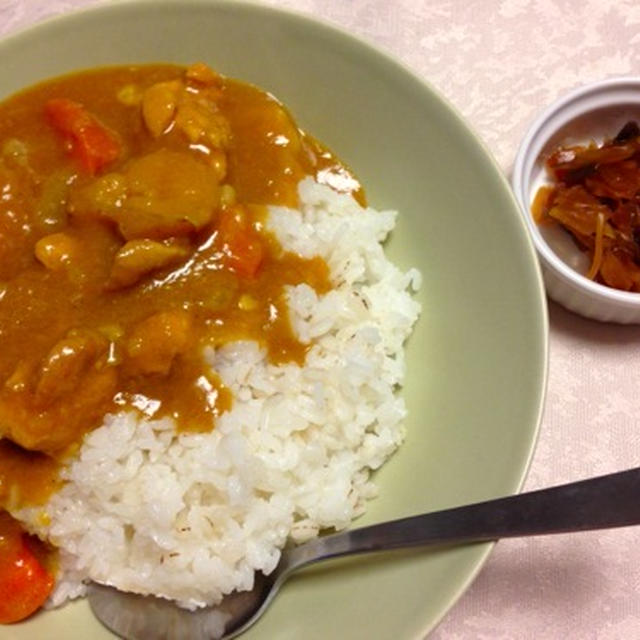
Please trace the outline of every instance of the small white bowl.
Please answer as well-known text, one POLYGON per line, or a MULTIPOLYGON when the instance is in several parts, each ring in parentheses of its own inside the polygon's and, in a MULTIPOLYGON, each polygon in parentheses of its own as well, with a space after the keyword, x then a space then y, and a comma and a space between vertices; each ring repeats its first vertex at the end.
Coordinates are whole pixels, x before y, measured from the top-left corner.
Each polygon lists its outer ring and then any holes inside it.
POLYGON ((640 322, 640 294, 617 290, 590 280, 584 275, 590 266, 588 256, 579 250, 568 233, 558 227, 541 227, 533 220, 530 207, 538 188, 548 180, 544 164, 546 157, 558 146, 602 141, 613 138, 628 120, 640 121, 640 77, 624 77, 610 79, 583 86, 562 97, 545 110, 532 124, 518 150, 512 176, 512 185, 539 256, 548 295, 567 308, 584 316, 598 320, 628 324, 640 322))

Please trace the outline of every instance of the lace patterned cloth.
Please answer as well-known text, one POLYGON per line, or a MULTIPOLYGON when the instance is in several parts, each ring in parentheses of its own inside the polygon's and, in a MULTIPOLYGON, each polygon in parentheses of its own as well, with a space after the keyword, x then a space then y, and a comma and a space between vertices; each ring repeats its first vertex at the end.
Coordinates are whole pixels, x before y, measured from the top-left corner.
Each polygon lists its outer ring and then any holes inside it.
MULTIPOLYGON (((389 0, 267 0, 272 4, 319 16, 361 36, 404 61, 410 68, 437 87, 471 123, 507 174, 510 170, 517 147, 530 121, 542 107, 576 85, 610 76, 640 73, 640 5, 634 0, 389 0)), ((631 639, 640 637, 640 529, 632 529, 500 542, 475 582, 430 637, 436 640, 473 640, 631 639)), ((550 308, 550 366, 547 402, 539 443, 525 489, 532 489, 638 465, 640 448, 640 327, 621 327, 584 320, 551 303, 550 308)), ((0 36, 50 16, 90 4, 94 0, 0 0, 0 36)))

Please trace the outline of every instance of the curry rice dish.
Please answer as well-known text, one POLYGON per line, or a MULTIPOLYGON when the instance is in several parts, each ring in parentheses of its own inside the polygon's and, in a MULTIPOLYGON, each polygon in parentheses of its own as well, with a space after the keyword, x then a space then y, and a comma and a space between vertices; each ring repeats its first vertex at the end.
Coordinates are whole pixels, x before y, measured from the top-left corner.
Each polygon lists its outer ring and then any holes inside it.
POLYGON ((369 477, 403 441, 406 410, 398 391, 404 376, 403 346, 420 311, 411 294, 421 283, 416 269, 403 273, 387 260, 381 244, 395 225, 396 212, 368 209, 362 189, 349 169, 317 141, 299 129, 285 108, 269 94, 196 64, 186 67, 155 65, 92 70, 46 81, 0 104, 0 507, 0 593, 11 593, 0 606, 0 622, 11 622, 83 594, 86 581, 93 580, 128 590, 165 596, 188 608, 214 603, 231 590, 251 588, 255 571, 271 572, 287 539, 304 542, 324 529, 347 527, 377 490, 369 477))

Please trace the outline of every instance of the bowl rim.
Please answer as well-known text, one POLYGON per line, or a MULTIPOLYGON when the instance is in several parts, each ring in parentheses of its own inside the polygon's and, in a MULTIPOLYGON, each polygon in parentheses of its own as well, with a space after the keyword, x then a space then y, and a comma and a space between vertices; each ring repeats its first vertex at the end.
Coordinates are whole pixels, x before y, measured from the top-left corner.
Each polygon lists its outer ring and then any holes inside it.
POLYGON ((531 192, 525 193, 525 186, 529 179, 532 168, 539 157, 544 143, 555 133, 578 117, 598 108, 616 105, 601 103, 588 108, 587 100, 592 97, 618 89, 638 90, 637 100, 640 106, 640 76, 616 76, 579 86, 563 94, 540 112, 530 125, 519 146, 514 163, 511 178, 512 187, 521 211, 544 266, 553 270, 562 281, 576 289, 586 292, 590 297, 600 299, 604 302, 613 302, 618 306, 634 310, 640 306, 640 293, 618 290, 591 280, 571 267, 558 256, 545 240, 530 213, 531 192))

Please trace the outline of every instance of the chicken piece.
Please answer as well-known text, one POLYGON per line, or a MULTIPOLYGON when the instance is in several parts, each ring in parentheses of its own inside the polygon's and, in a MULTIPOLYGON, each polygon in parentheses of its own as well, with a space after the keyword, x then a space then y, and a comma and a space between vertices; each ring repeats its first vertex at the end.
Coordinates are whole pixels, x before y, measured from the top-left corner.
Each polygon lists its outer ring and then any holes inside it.
POLYGON ((228 147, 231 136, 229 121, 218 111, 214 103, 205 97, 189 94, 185 94, 176 111, 175 122, 177 128, 184 133, 188 140, 193 144, 204 142, 207 145, 217 149, 224 149, 228 147))
POLYGON ((144 276, 158 269, 178 263, 189 255, 189 247, 183 244, 173 243, 162 243, 154 240, 144 239, 138 239, 127 242, 116 254, 110 275, 108 287, 114 289, 130 286, 144 276))
POLYGON ((134 375, 147 375, 151 374, 168 375, 175 359, 179 354, 183 353, 189 348, 192 319, 188 312, 180 310, 157 312, 136 325, 129 336, 125 347, 127 359, 126 364, 130 373, 134 375))
POLYGON ((67 269, 76 260, 82 249, 77 239, 63 232, 48 235, 42 238, 36 243, 34 251, 37 259, 48 269, 52 271, 59 271, 67 269))
POLYGON ((189 86, 182 79, 155 83, 145 91, 141 106, 143 120, 152 137, 159 137, 175 128, 183 133, 192 144, 205 144, 210 148, 223 150, 227 148, 231 138, 231 132, 229 123, 225 116, 220 113, 216 102, 220 94, 221 77, 203 63, 198 63, 189 67, 185 73, 185 79, 189 86))
POLYGON ((73 443, 86 431, 93 427, 111 405, 117 382, 116 368, 108 364, 107 357, 109 342, 97 332, 89 330, 72 330, 62 339, 56 343, 40 364, 20 363, 0 392, 0 434, 27 449, 53 453, 64 449, 73 443))
POLYGON ((109 343, 107 339, 98 332, 90 330, 72 330, 61 340, 56 343, 42 362, 40 369, 39 379, 35 388, 35 400, 38 406, 42 407, 50 404, 64 395, 72 393, 81 383, 85 375, 91 367, 98 364, 99 359, 107 354, 109 343))
POLYGON ((147 128, 153 137, 158 137, 165 133, 170 127, 173 121, 179 99, 184 88, 181 81, 175 81, 159 82, 148 88, 144 93, 141 106, 143 119, 147 128))

